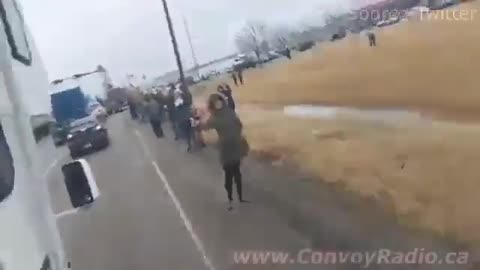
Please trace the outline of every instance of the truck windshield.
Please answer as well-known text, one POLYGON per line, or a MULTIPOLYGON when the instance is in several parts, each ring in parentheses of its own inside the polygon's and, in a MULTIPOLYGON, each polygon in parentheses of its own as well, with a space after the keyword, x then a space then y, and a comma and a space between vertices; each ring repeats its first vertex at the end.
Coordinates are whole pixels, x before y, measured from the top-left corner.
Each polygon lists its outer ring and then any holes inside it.
POLYGON ((10 149, 7 143, 3 130, 2 126, 0 126, 0 202, 10 195, 13 189, 14 183, 14 172, 13 159, 11 155, 10 149))

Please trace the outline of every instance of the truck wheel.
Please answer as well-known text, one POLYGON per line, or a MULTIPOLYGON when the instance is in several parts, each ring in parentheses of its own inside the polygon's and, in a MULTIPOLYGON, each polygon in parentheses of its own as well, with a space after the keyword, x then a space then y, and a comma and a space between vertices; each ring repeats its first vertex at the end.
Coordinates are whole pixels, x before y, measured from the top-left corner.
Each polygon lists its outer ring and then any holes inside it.
POLYGON ((74 150, 70 149, 70 155, 72 159, 76 159, 80 156, 79 152, 74 150))
POLYGON ((106 136, 104 140, 103 148, 107 148, 110 144, 110 140, 108 136, 106 136))

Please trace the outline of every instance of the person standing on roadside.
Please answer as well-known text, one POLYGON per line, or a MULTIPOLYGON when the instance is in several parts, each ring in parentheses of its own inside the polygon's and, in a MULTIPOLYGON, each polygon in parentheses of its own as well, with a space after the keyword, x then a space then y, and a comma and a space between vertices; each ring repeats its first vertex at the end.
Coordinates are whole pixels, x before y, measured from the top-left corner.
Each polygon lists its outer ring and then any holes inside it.
POLYGON ((242 68, 239 68, 238 71, 238 78, 241 85, 245 84, 244 83, 243 76, 243 72, 242 68))
POLYGON ((291 57, 291 51, 288 47, 288 45, 285 49, 285 54, 286 56, 290 61, 291 57))
POLYGON ((193 132, 191 120, 192 116, 191 106, 192 102, 191 94, 187 92, 178 89, 174 91, 175 100, 175 104, 176 118, 178 127, 180 134, 186 141, 188 146, 187 150, 189 153, 192 149, 193 132))
POLYGON ((166 104, 167 102, 166 97, 162 91, 158 91, 157 93, 153 95, 153 99, 155 99, 159 105, 160 113, 160 118, 162 122, 162 124, 165 120, 165 115, 166 109, 165 111, 166 104))
POLYGON ((369 43, 370 47, 376 47, 376 36, 373 32, 369 31, 367 34, 368 40, 369 38, 369 43))
POLYGON ((148 95, 147 97, 146 95, 146 108, 145 108, 147 116, 150 122, 153 131, 157 138, 161 138, 164 137, 164 133, 161 124, 161 115, 160 106, 158 102, 152 97, 148 95))
POLYGON ((169 116, 169 119, 171 123, 174 134, 175 140, 179 140, 179 135, 177 122, 175 100, 175 87, 172 83, 169 86, 168 94, 166 98, 166 103, 169 116))
POLYGON ((160 118, 162 125, 166 120, 167 106, 167 97, 160 89, 153 97, 157 102, 159 104, 160 114, 160 118))
POLYGON ((233 79, 235 86, 238 86, 238 80, 236 75, 234 71, 231 73, 232 80, 233 79))
POLYGON ((233 183, 235 183, 239 202, 244 203, 249 202, 243 199, 242 182, 242 176, 240 168, 241 162, 249 151, 249 145, 242 133, 243 126, 240 120, 234 111, 228 108, 226 101, 221 94, 216 93, 211 95, 208 100, 208 108, 211 114, 208 120, 202 124, 202 129, 215 129, 218 135, 218 145, 220 160, 224 171, 225 181, 225 187, 227 194, 229 211, 233 209, 233 183))

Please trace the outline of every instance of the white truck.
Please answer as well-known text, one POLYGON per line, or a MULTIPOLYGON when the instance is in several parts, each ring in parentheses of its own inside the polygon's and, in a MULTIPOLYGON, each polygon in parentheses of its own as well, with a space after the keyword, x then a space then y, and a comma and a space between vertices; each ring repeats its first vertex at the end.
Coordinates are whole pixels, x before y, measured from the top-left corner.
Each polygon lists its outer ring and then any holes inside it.
MULTIPOLYGON (((43 169, 39 166, 37 149, 31 127, 30 116, 42 111, 49 111, 48 78, 34 42, 24 22, 21 9, 16 0, 1 0, 0 5, 0 82, 0 270, 66 269, 66 261, 54 214, 51 208, 46 182, 42 179, 43 169)), ((76 208, 91 202, 99 195, 92 183, 93 177, 84 160, 64 165, 63 172, 72 203, 76 208), (73 187, 71 178, 75 178, 83 189, 73 187)))

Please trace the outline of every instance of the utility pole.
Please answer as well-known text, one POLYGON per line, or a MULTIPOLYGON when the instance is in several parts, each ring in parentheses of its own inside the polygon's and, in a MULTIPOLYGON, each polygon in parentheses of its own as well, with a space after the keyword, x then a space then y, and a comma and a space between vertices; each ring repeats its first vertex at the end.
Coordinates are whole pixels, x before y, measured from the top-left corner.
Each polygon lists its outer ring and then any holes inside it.
POLYGON ((193 68, 197 76, 197 78, 200 78, 199 67, 195 52, 193 44, 191 38, 191 36, 186 18, 183 15, 183 20, 186 32, 190 47, 194 66, 193 68))
POLYGON ((182 85, 181 90, 187 93, 189 93, 189 91, 188 87, 185 82, 185 78, 180 54, 178 47, 178 44, 176 39, 174 30, 173 26, 168 7, 167 0, 162 0, 165 14, 169 31, 174 52, 176 59, 177 67, 179 72, 181 84, 182 85))

